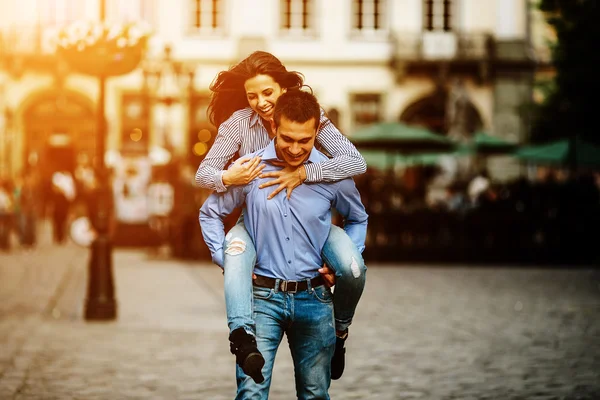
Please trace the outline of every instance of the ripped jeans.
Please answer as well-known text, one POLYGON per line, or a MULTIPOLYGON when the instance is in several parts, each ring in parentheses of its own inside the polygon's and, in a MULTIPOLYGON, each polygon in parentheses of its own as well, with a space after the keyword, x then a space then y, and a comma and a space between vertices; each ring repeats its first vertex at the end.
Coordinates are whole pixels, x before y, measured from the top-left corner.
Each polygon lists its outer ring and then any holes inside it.
MULTIPOLYGON (((253 334, 256 332, 253 317, 253 291, 252 278, 253 268, 256 262, 256 252, 252 240, 247 232, 242 217, 235 226, 230 230, 226 236, 224 247, 224 288, 228 326, 231 332, 240 327, 253 334)), ((336 330, 345 331, 352 322, 356 307, 364 289, 366 277, 366 267, 362 256, 344 230, 332 224, 328 238, 322 250, 322 258, 327 265, 335 271, 336 281, 333 301, 336 330)))

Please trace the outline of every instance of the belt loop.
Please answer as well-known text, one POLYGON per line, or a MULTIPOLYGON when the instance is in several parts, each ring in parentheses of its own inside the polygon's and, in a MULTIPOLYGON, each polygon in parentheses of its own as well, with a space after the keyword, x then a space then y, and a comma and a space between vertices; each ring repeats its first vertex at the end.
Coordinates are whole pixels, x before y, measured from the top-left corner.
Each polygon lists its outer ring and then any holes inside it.
POLYGON ((277 278, 275 281, 275 285, 274 289, 275 293, 278 293, 279 292, 281 280, 277 278))
POLYGON ((309 278, 306 279, 307 283, 307 290, 308 292, 312 292, 313 290, 311 283, 311 279, 309 278))

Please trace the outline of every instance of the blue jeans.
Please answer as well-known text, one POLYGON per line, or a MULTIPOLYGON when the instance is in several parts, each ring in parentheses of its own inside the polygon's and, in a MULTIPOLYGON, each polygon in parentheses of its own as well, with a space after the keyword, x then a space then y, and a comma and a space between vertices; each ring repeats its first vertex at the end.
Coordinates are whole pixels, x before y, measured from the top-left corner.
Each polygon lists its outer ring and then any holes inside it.
MULTIPOLYGON (((297 399, 329 399, 328 391, 331 380, 330 366, 335 347, 335 334, 333 312, 333 297, 331 291, 323 285, 314 288, 310 287, 305 291, 294 293, 281 292, 273 289, 253 287, 254 311, 253 315, 256 322, 256 336, 258 348, 265 359, 265 364, 262 370, 265 379, 263 383, 257 384, 237 366, 236 375, 238 389, 236 399, 243 400, 257 400, 268 399, 273 367, 277 350, 285 332, 294 364, 297 399)), ((292 398, 291 392, 286 398, 292 398)))
MULTIPOLYGON (((224 246, 224 288, 228 326, 231 332, 236 329, 241 327, 251 334, 255 332, 255 323, 252 317, 252 278, 253 268, 256 262, 256 253, 253 242, 246 230, 241 217, 237 224, 227 234, 224 246)), ((335 271, 336 278, 334 304, 335 325, 337 330, 342 331, 346 330, 351 323, 358 303, 364 289, 366 277, 366 268, 362 256, 346 233, 339 227, 332 225, 329 236, 322 251, 322 257, 326 264, 335 271)))

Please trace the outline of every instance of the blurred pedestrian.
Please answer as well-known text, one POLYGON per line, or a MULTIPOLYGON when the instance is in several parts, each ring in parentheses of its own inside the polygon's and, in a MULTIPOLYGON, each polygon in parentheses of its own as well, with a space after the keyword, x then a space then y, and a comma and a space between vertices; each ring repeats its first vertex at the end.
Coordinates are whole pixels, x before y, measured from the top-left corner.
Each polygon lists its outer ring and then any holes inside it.
POLYGON ((53 236, 54 242, 59 244, 64 243, 66 236, 66 225, 71 205, 75 198, 76 193, 75 184, 72 174, 66 170, 57 171, 52 175, 51 182, 51 192, 53 207, 52 219, 53 227, 53 236))
POLYGON ((148 188, 148 204, 149 226, 157 235, 159 239, 159 249, 169 244, 169 239, 171 231, 171 227, 170 220, 174 205, 174 190, 173 185, 169 182, 167 174, 166 167, 156 167, 153 175, 153 179, 148 188))
POLYGON ((10 180, 0 178, 0 250, 10 250, 10 238, 12 229, 14 212, 15 204, 14 206, 13 185, 10 180))
POLYGON ((19 176, 14 190, 16 207, 15 212, 15 216, 18 234, 21 245, 27 247, 35 246, 36 240, 37 211, 38 203, 38 192, 36 184, 35 177, 31 171, 23 171, 19 176))
MULTIPOLYGON (((245 185, 257 178, 265 167, 259 156, 245 157, 250 153, 265 148, 275 135, 271 125, 276 101, 285 92, 298 91, 304 86, 304 78, 299 72, 288 71, 278 58, 267 52, 257 51, 226 71, 221 71, 210 86, 212 97, 208 108, 209 118, 218 131, 214 144, 196 171, 196 181, 199 186, 222 193, 241 185, 245 185), (241 156, 226 170, 222 169, 237 156, 241 156)), ((315 141, 332 157, 313 163, 290 166, 261 176, 274 179, 263 182, 261 188, 278 185, 267 199, 271 199, 284 189, 289 199, 293 190, 304 183, 334 182, 366 172, 366 164, 364 159, 353 145, 332 123, 321 108, 315 141)), ((224 266, 227 315, 230 332, 243 326, 249 336, 253 335, 252 307, 246 300, 252 297, 251 273, 255 259, 253 242, 240 218, 236 226, 229 231, 228 237, 234 238, 241 251, 235 251, 234 246, 225 252, 224 266), (236 293, 231 293, 228 284, 235 280, 236 293)), ((322 252, 336 255, 328 260, 348 260, 347 254, 355 254, 357 250, 347 235, 338 227, 333 225, 322 252)), ((347 336, 347 321, 337 321, 340 343, 336 352, 334 378, 339 378, 343 372, 344 348, 343 342, 347 336)), ((337 265, 327 265, 337 272, 339 280, 351 279, 350 264, 337 265)), ((336 310, 344 307, 334 299, 336 310)))
POLYGON ((76 208, 75 212, 78 217, 88 214, 89 203, 94 200, 90 197, 94 195, 94 193, 96 182, 95 183, 96 178, 94 169, 91 164, 87 155, 82 155, 78 158, 78 162, 73 175, 76 191, 75 208, 76 208))
POLYGON ((480 199, 480 195, 487 191, 490 187, 491 183, 487 169, 482 169, 477 173, 469 183, 467 188, 467 192, 471 206, 475 207, 479 206, 478 200, 480 199))
POLYGON ((173 208, 172 216, 173 228, 170 238, 173 252, 173 256, 185 259, 189 259, 193 258, 194 252, 194 248, 197 244, 194 239, 197 239, 197 227, 198 205, 196 202, 196 188, 194 184, 194 167, 188 164, 183 164, 178 169, 178 175, 175 181, 174 193, 175 203, 178 206, 173 208))
MULTIPOLYGON (((345 322, 345 329, 351 322, 356 304, 364 286, 366 269, 360 255, 345 258, 352 266, 353 292, 339 281, 334 296, 345 303, 344 315, 336 314, 336 327, 333 326, 333 296, 327 285, 333 283, 333 274, 320 274, 324 262, 329 261, 329 253, 322 256, 321 252, 330 232, 332 206, 343 216, 345 232, 350 236, 354 247, 359 251, 363 251, 368 218, 354 182, 349 178, 337 182, 303 185, 289 198, 282 192, 269 201, 274 189, 261 190, 259 185, 266 183, 267 175, 244 186, 234 186, 225 193, 213 193, 201 208, 200 219, 204 237, 216 264, 228 271, 223 262, 226 253, 242 254, 246 245, 235 238, 226 238, 223 221, 236 208, 246 204, 244 220, 252 241, 256 248, 256 261, 253 298, 243 300, 253 305, 256 328, 251 331, 256 338, 243 327, 236 328, 231 334, 231 350, 236 356, 239 367, 236 372, 238 387, 236 399, 268 398, 276 352, 284 333, 287 337, 294 364, 297 397, 302 399, 311 398, 326 399, 333 374, 343 371, 343 366, 332 363, 335 349, 343 338, 339 338, 339 325, 345 322)), ((311 94, 299 91, 290 91, 280 96, 275 107, 272 129, 277 135, 265 148, 253 154, 264 159, 267 172, 324 161, 328 158, 314 148, 320 114, 319 104, 311 94)))
POLYGON ((449 184, 446 188, 446 207, 448 211, 457 213, 462 214, 467 211, 469 207, 469 203, 465 194, 462 186, 460 182, 456 181, 449 184))

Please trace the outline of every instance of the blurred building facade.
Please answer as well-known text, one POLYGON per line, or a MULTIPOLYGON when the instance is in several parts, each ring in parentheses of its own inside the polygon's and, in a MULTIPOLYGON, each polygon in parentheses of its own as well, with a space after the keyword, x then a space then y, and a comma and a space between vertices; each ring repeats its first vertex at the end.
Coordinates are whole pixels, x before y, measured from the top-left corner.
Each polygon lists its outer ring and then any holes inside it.
MULTIPOLYGON (((290 69, 300 71, 341 131, 350 137, 359 126, 378 121, 400 121, 424 125, 437 132, 465 140, 479 129, 509 140, 525 141, 529 122, 525 106, 534 98, 535 74, 547 73, 548 52, 544 42, 547 34, 542 18, 530 0, 106 0, 107 21, 144 21, 154 33, 144 66, 127 75, 108 79, 106 96, 107 150, 146 152, 158 145, 195 163, 199 162, 214 131, 207 121, 208 88, 215 75, 255 50, 271 51, 290 69), (171 82, 158 83, 157 69, 165 69, 160 78, 171 82)), ((60 27, 78 20, 98 20, 99 0, 0 0, 0 152, 2 173, 12 175, 29 164, 49 170, 73 167, 79 158, 94 158, 97 79, 72 72, 55 54, 52 37, 60 27)), ((514 177, 518 172, 517 164, 505 159, 493 167, 499 179, 514 177)))

